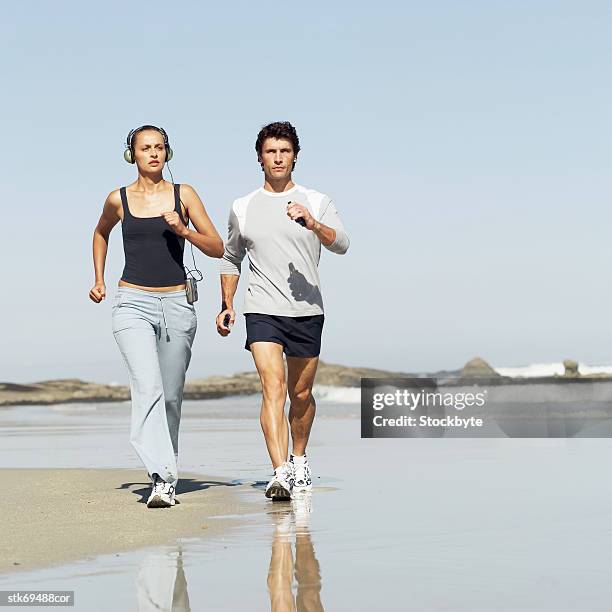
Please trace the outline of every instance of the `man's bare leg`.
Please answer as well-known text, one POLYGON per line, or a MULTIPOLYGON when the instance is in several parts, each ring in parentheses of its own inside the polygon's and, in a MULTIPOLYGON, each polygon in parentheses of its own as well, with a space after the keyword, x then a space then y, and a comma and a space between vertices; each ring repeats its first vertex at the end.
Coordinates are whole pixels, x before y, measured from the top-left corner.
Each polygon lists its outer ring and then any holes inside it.
POLYGON ((260 422, 274 470, 288 460, 288 425, 284 410, 287 392, 287 387, 283 357, 283 346, 273 342, 258 341, 251 343, 250 347, 261 382, 263 399, 260 416, 260 422))
POLYGON ((289 420, 291 431, 293 455, 304 456, 316 410, 316 403, 312 393, 312 389, 319 359, 318 357, 301 358, 295 357, 287 357, 288 375, 288 390, 290 402, 289 420))

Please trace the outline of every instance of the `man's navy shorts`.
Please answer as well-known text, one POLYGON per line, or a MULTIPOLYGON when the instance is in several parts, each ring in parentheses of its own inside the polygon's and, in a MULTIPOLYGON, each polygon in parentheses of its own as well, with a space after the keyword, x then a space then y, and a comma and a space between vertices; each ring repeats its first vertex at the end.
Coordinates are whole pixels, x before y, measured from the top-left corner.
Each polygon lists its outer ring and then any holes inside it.
POLYGON ((295 357, 313 357, 318 356, 320 352, 322 331, 324 320, 324 315, 317 315, 294 317, 252 313, 245 313, 247 336, 245 348, 250 351, 250 344, 259 341, 272 342, 283 345, 286 356, 295 357))

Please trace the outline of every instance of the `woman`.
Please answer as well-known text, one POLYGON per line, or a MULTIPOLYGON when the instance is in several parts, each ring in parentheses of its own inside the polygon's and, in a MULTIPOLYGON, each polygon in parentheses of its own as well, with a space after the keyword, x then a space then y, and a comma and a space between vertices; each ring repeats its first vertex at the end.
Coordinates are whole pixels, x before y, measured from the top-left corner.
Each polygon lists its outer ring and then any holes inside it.
POLYGON ((138 167, 138 177, 134 183, 109 193, 93 237, 95 283, 89 294, 90 299, 99 304, 106 296, 104 271, 110 231, 121 220, 125 259, 125 266, 112 307, 113 333, 128 369, 132 403, 130 440, 152 479, 152 490, 147 503, 147 507, 168 507, 174 505, 175 488, 178 481, 178 437, 184 382, 197 325, 195 309, 186 297, 186 276, 183 264, 184 241, 188 240, 208 256, 218 258, 223 255, 224 245, 195 190, 187 184, 175 185, 162 179, 162 169, 172 156, 167 134, 162 128, 146 125, 129 132, 124 158, 138 167), (196 230, 187 229, 190 221, 196 230))

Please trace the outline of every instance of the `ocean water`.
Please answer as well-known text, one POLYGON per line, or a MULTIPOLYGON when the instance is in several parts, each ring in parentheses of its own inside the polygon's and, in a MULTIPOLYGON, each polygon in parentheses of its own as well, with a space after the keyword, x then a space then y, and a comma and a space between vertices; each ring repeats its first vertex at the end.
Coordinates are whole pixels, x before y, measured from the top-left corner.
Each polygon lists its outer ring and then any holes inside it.
MULTIPOLYGON (((609 474, 612 446, 608 439, 360 439, 359 404, 324 400, 320 395, 318 417, 312 432, 309 454, 315 477, 314 491, 289 503, 271 503, 263 497, 263 485, 271 472, 258 420, 259 397, 185 402, 181 438, 181 469, 223 477, 242 484, 241 492, 260 508, 218 537, 178 540, 169 545, 96 558, 39 570, 0 575, 0 589, 75 590, 76 610, 403 610, 534 610, 608 610, 612 599, 612 569, 608 561, 612 542, 612 495, 609 474)), ((0 411, 0 467, 140 467, 128 442, 129 402, 112 404, 16 407, 0 411)))
MULTIPOLYGON (((507 366, 493 367, 497 372, 503 376, 518 377, 539 377, 559 375, 563 375, 565 370, 562 362, 553 362, 551 363, 535 363, 523 366, 507 366)), ((605 373, 612 375, 612 365, 591 365, 579 362, 579 372, 584 375, 605 373)))

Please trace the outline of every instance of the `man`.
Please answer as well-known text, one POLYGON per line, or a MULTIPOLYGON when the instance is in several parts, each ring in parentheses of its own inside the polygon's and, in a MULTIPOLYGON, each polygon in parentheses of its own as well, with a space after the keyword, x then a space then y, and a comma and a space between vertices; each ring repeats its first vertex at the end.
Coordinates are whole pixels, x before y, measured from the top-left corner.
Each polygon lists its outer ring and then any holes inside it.
POLYGON ((318 272, 321 244, 334 253, 344 254, 349 246, 349 240, 334 206, 328 196, 293 183, 292 177, 300 147, 296 129, 288 122, 277 122, 265 126, 258 135, 255 146, 260 164, 265 176, 264 186, 233 202, 229 217, 228 237, 221 265, 222 307, 216 321, 218 334, 228 336, 235 321, 234 298, 241 271, 241 261, 248 252, 250 274, 244 309, 247 332, 245 348, 251 351, 261 381, 263 397, 260 421, 275 474, 266 487, 266 497, 276 500, 290 499, 292 491, 309 491, 312 487, 312 478, 306 455, 306 448, 315 414, 316 404, 311 392, 318 364, 324 315, 318 272), (290 399, 289 428, 284 410, 287 392, 290 399), (292 437, 292 453, 287 461, 289 429, 292 437), (286 355, 287 375, 283 360, 283 351, 286 355))

